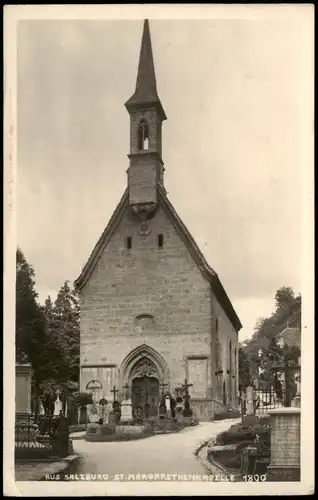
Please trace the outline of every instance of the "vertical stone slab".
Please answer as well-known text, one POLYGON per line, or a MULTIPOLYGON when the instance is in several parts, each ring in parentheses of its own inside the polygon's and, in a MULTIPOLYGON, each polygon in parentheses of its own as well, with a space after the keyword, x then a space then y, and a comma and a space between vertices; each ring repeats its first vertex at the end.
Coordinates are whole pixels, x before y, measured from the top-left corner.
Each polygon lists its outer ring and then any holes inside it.
POLYGON ((284 407, 269 411, 271 418, 271 457, 270 464, 267 471, 268 475, 268 480, 275 481, 300 481, 300 420, 301 412, 300 408, 284 407))
POLYGON ((253 387, 249 386, 246 389, 246 415, 253 415, 254 413, 254 391, 253 387))
POLYGON ((123 422, 129 422, 133 421, 132 403, 130 398, 126 399, 124 399, 121 404, 121 417, 120 421, 123 422))
POLYGON ((16 380, 15 378, 16 385, 15 392, 16 410, 16 414, 27 415, 32 413, 31 408, 31 390, 32 372, 32 368, 30 364, 16 364, 16 380))

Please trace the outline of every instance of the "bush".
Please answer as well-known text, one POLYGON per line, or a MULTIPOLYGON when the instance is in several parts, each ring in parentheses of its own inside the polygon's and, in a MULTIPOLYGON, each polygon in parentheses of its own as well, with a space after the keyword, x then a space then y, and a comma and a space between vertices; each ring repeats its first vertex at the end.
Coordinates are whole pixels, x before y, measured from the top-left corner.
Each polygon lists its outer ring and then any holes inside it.
POLYGON ((222 445, 233 444, 237 444, 246 442, 250 443, 254 442, 257 434, 259 441, 269 446, 270 440, 270 427, 269 422, 271 421, 267 418, 264 418, 257 421, 256 425, 252 426, 247 425, 243 423, 232 425, 228 430, 223 432, 218 435, 216 439, 216 443, 222 445))
POLYGON ((213 420, 217 420, 215 421, 226 419, 228 418, 228 416, 227 412, 222 411, 224 412, 215 413, 214 418, 213 420))
POLYGON ((254 437, 254 433, 250 430, 242 430, 244 429, 232 431, 230 428, 229 430, 223 432, 217 436, 217 443, 220 444, 226 445, 227 444, 235 444, 240 443, 244 441, 253 441, 254 437))
POLYGON ((230 469, 237 471, 240 470, 241 464, 241 459, 240 452, 234 451, 236 452, 221 451, 217 451, 219 452, 212 452, 208 454, 208 460, 213 463, 213 460, 222 465, 230 471, 230 469))
POLYGON ((238 410, 229 410, 228 414, 228 418, 239 418, 241 416, 241 412, 238 410))
POLYGON ((258 423, 260 425, 266 425, 270 426, 271 422, 271 420, 270 416, 262 416, 264 417, 260 417, 258 423))
POLYGON ((114 424, 109 424, 105 426, 102 426, 101 429, 101 435, 103 436, 110 435, 114 435, 116 432, 116 425, 114 424))
POLYGON ((78 425, 74 425, 69 427, 69 431, 72 433, 84 431, 86 430, 86 424, 82 424, 78 425))
POLYGON ((237 447, 237 451, 240 452, 245 448, 249 446, 255 446, 255 444, 254 440, 246 440, 248 441, 243 441, 238 444, 237 447))

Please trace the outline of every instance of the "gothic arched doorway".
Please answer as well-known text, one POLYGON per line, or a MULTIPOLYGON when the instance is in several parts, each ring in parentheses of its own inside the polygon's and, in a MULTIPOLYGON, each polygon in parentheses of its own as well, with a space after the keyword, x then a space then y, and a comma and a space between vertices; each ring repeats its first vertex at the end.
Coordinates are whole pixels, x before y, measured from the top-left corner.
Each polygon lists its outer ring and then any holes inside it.
POLYGON ((132 400, 133 408, 136 408, 137 406, 141 406, 145 417, 152 417, 157 416, 158 412, 159 402, 159 382, 156 378, 152 377, 148 377, 140 377, 133 379, 132 388, 132 400))
POLYGON ((141 406, 145 417, 150 417, 157 416, 159 403, 159 382, 157 370, 153 362, 145 357, 139 360, 132 370, 131 376, 132 384, 132 398, 133 410, 138 406, 141 406))

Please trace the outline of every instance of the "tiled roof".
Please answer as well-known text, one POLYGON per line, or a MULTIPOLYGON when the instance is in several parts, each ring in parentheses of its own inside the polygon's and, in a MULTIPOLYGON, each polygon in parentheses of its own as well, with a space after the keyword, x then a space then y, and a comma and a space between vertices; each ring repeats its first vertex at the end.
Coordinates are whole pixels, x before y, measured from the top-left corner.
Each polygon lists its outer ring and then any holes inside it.
POLYGON ((277 337, 279 338, 283 337, 285 344, 286 344, 291 347, 293 346, 300 347, 301 345, 301 330, 298 328, 286 327, 283 331, 279 333, 277 337))
POLYGON ((139 61, 135 91, 133 95, 125 104, 125 105, 128 110, 134 106, 150 104, 159 106, 163 119, 166 119, 166 116, 158 96, 152 48, 149 25, 149 21, 146 19, 144 23, 142 39, 140 52, 139 61))

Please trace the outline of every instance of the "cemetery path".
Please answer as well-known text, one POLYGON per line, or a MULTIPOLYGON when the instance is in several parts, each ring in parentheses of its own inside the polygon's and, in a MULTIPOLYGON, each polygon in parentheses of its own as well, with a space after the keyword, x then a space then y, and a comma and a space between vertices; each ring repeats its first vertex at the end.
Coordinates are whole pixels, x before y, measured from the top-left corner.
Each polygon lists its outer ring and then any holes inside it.
POLYGON ((177 474, 208 474, 201 463, 194 455, 195 449, 204 441, 209 440, 221 432, 229 428, 233 423, 237 423, 240 419, 232 419, 227 421, 211 422, 201 422, 198 426, 185 428, 180 433, 157 435, 144 439, 122 442, 88 442, 84 440, 73 441, 74 451, 82 456, 82 461, 77 472, 79 474, 107 474, 111 477, 116 474, 177 474))

